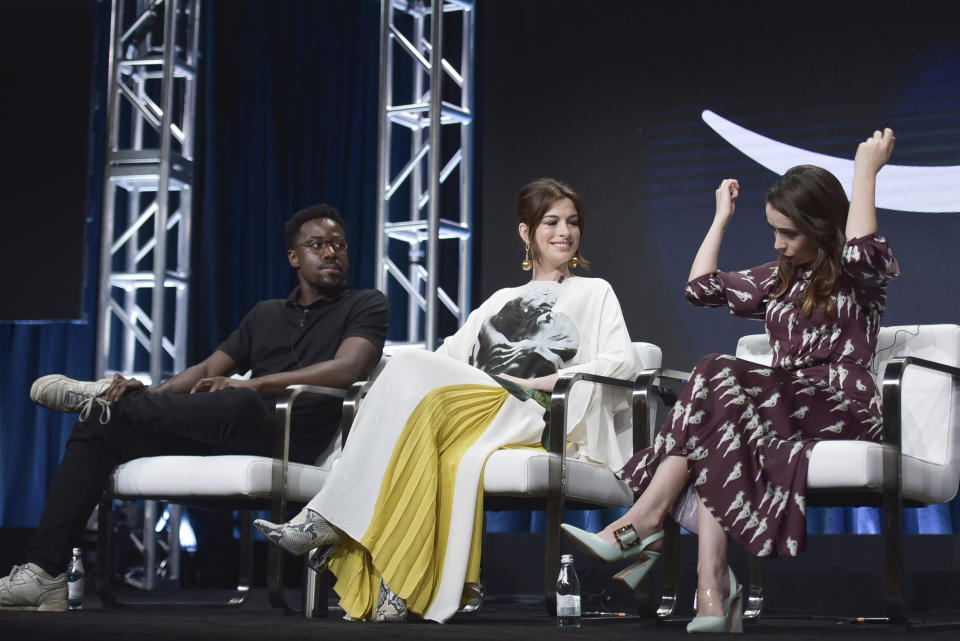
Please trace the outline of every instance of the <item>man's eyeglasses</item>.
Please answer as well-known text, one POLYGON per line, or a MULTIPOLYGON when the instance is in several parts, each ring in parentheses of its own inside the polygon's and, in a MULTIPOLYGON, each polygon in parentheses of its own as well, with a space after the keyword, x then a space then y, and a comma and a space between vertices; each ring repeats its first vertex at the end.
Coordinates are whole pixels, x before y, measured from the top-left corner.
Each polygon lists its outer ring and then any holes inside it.
POLYGON ((314 253, 319 254, 323 254, 329 247, 336 252, 344 251, 348 245, 346 238, 322 239, 315 236, 300 244, 302 246, 314 253))

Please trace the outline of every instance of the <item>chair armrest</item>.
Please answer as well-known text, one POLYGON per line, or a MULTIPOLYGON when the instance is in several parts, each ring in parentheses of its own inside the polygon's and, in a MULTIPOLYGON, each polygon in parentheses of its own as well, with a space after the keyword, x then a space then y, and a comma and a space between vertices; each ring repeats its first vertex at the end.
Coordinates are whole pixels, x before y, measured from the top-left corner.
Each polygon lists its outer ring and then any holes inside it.
POLYGON ((279 422, 278 429, 274 443, 274 458, 289 460, 289 434, 292 417, 293 406, 298 397, 305 394, 313 396, 327 396, 343 398, 347 395, 348 390, 338 388, 300 384, 288 386, 278 399, 275 408, 279 422))
POLYGON ((902 501, 900 494, 902 479, 902 420, 901 397, 903 378, 908 367, 914 366, 951 375, 955 385, 960 383, 960 368, 915 357, 892 357, 885 367, 881 384, 883 429, 881 442, 888 447, 883 447, 882 470, 882 484, 886 501, 902 501))
POLYGON ((285 488, 287 484, 287 479, 289 460, 290 436, 290 429, 294 402, 302 395, 343 397, 347 394, 347 390, 337 388, 300 384, 288 386, 276 402, 277 430, 274 441, 273 459, 271 483, 271 510, 275 515, 282 514, 285 508, 285 488))
POLYGON ((635 383, 633 393, 633 452, 649 447, 654 429, 650 427, 650 410, 653 397, 660 398, 666 407, 671 408, 678 398, 678 389, 689 377, 689 373, 670 369, 654 368, 641 371, 635 383), (642 429, 637 428, 642 425, 642 429))
POLYGON ((615 378, 585 373, 576 373, 572 375, 559 377, 554 386, 551 397, 550 424, 548 428, 550 451, 561 455, 561 460, 565 459, 566 443, 566 420, 567 402, 573 385, 579 382, 590 382, 602 385, 633 389, 635 381, 615 378))
POLYGON ((657 368, 642 371, 638 377, 634 392, 634 425, 633 442, 634 452, 649 447, 657 428, 649 425, 650 408, 653 397, 659 398, 668 410, 673 407, 679 396, 680 391, 690 377, 690 372, 668 369, 657 368), (637 425, 642 425, 647 429, 639 430, 635 429, 637 425))
POLYGON ((663 398, 665 403, 672 405, 676 398, 671 390, 663 386, 662 380, 668 379, 682 382, 686 380, 687 373, 674 370, 656 368, 642 371, 635 380, 620 379, 584 373, 579 373, 558 378, 552 393, 549 432, 550 452, 561 455, 561 465, 565 458, 566 444, 566 417, 567 400, 574 384, 583 381, 604 385, 632 389, 634 440, 636 446, 638 436, 637 427, 649 425, 649 404, 651 395, 655 394, 663 398))
POLYGON ((951 375, 955 384, 960 383, 960 368, 929 360, 909 356, 891 358, 885 367, 882 380, 882 404, 883 426, 882 443, 894 446, 899 452, 901 444, 901 393, 904 376, 908 367, 915 366, 951 375))
POLYGON ((342 446, 346 444, 347 439, 350 429, 358 411, 360 402, 373 384, 373 380, 355 382, 346 392, 344 399, 340 423, 341 439, 342 446))

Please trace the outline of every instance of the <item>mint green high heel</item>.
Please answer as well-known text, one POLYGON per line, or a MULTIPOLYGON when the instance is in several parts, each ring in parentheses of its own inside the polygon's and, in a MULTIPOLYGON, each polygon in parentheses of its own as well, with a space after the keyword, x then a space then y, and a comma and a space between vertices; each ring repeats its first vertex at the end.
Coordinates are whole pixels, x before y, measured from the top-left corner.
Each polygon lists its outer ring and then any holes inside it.
POLYGON ((622 570, 612 577, 613 579, 621 583, 628 589, 632 591, 636 588, 649 571, 654 563, 660 558, 660 553, 653 551, 646 551, 643 555, 642 560, 622 570))
POLYGON ((637 562, 616 574, 613 578, 632 590, 639 584, 655 562, 661 556, 658 552, 646 550, 649 545, 663 538, 664 534, 663 529, 640 540, 631 524, 615 530, 614 535, 619 545, 611 545, 595 534, 567 524, 562 524, 561 528, 577 545, 596 558, 609 562, 621 561, 637 558, 637 562))
POLYGON ((567 524, 562 524, 561 528, 569 536, 583 549, 595 557, 608 562, 626 560, 644 554, 649 545, 663 538, 664 534, 663 530, 654 533, 640 541, 632 525, 625 526, 614 531, 614 535, 620 546, 611 545, 595 534, 567 524))
POLYGON ((698 605, 712 605, 722 602, 724 607, 724 616, 706 616, 693 618, 686 627, 687 633, 742 633, 743 629, 742 622, 743 615, 742 600, 742 586, 738 584, 732 569, 728 568, 730 582, 728 598, 723 599, 721 590, 714 588, 697 589, 698 605))

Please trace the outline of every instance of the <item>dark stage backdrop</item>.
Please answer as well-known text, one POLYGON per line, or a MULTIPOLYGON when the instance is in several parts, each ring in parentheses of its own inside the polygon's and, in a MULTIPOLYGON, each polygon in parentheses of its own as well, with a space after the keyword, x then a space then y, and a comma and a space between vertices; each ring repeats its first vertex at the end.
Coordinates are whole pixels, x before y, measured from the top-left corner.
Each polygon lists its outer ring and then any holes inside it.
MULTIPOLYGON (((917 166, 960 166, 960 9, 955 5, 916 3, 900 6, 894 15, 857 3, 657 3, 555 0, 491 1, 480 4, 478 109, 481 147, 478 219, 482 222, 478 291, 483 297, 505 284, 524 280, 512 201, 519 186, 541 174, 567 180, 582 196, 587 210, 583 253, 594 262, 590 274, 607 278, 617 291, 633 338, 660 344, 666 366, 688 370, 704 353, 734 351, 739 335, 762 332, 762 325, 688 305, 682 294, 690 264, 714 213, 714 191, 723 177, 738 177, 742 192, 720 256, 721 269, 742 269, 775 259, 772 236, 764 220, 763 197, 777 175, 735 148, 704 122, 704 109, 778 142, 823 154, 852 160, 857 144, 875 129, 890 125, 898 135, 893 164, 917 166)), ((960 225, 956 196, 960 174, 954 173, 952 209, 939 214, 882 209, 879 227, 894 249, 904 274, 890 288, 886 324, 953 323, 960 321, 956 248, 960 225)), ((850 510, 812 515, 813 529, 871 531, 876 521, 850 510)), ((915 512, 907 528, 950 532, 951 515, 942 509, 915 512)))
POLYGON ((0 66, 4 98, 0 103, 0 121, 4 128, 4 168, 0 175, 0 218, 3 222, 0 245, 0 321, 17 320, 81 319, 84 314, 85 232, 89 213, 86 204, 93 139, 90 116, 99 106, 91 85, 95 59, 95 17, 99 10, 97 0, 5 0, 0 3, 0 66))

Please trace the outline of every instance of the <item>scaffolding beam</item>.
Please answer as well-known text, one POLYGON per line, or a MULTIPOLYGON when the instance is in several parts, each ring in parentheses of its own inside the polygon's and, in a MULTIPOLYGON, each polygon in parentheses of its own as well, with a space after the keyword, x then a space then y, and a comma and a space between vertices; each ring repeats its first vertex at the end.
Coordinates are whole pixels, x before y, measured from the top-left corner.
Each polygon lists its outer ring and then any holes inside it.
POLYGON ((444 0, 382 0, 381 35, 377 236, 377 287, 389 296, 394 309, 406 311, 407 337, 401 344, 436 348, 441 311, 445 310, 458 328, 469 314, 472 223, 472 186, 473 80, 475 15, 473 2, 444 0), (457 274, 449 274, 454 263, 457 274))
POLYGON ((98 308, 98 323, 95 372, 100 377, 117 371, 155 384, 186 367, 186 334, 190 272, 190 244, 194 159, 194 132, 200 0, 113 0, 110 39, 107 129, 98 308))
MULTIPOLYGON (((98 378, 117 372, 155 385, 186 366, 192 202, 194 166, 194 133, 200 0, 112 0, 105 158, 95 372, 98 378)), ((157 517, 156 501, 146 502, 143 535, 143 588, 154 589, 158 577, 178 580, 180 506, 170 506, 166 560, 157 564, 153 530, 157 517)))

